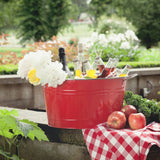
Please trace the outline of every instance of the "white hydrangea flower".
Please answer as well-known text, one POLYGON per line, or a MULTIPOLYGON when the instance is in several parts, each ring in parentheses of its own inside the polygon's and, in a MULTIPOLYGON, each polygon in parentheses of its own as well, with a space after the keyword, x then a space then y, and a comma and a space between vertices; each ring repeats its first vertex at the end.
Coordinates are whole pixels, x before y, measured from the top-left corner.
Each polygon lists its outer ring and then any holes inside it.
POLYGON ((126 41, 126 38, 124 34, 120 33, 117 35, 117 39, 119 39, 118 42, 125 41, 126 41))
POLYGON ((106 38, 107 37, 103 34, 100 34, 98 38, 100 44, 105 45, 103 46, 107 45, 108 41, 106 38))
POLYGON ((33 59, 34 57, 34 63, 31 65, 35 68, 39 68, 44 66, 51 62, 52 58, 52 55, 50 51, 48 52, 41 50, 38 51, 32 54, 34 54, 33 57, 34 55, 33 59))
POLYGON ((139 40, 135 34, 132 30, 127 30, 125 33, 125 35, 128 40, 132 40, 133 42, 133 40, 138 41, 139 41, 139 40))
POLYGON ((46 84, 48 84, 48 86, 57 87, 57 85, 61 85, 66 79, 67 75, 67 73, 62 70, 62 64, 56 61, 57 62, 52 62, 45 66, 38 69, 37 70, 36 76, 40 79, 40 83, 43 87, 46 84))
POLYGON ((119 39, 117 39, 117 34, 111 33, 107 38, 109 43, 116 44, 118 40, 119 42, 119 39))
POLYGON ((122 42, 120 48, 123 49, 130 49, 131 47, 129 42, 125 41, 126 42, 122 42))
POLYGON ((32 65, 32 61, 33 61, 32 57, 28 54, 27 55, 26 54, 22 60, 20 60, 17 73, 21 78, 27 78, 28 72, 29 72, 32 65))
POLYGON ((41 50, 39 50, 35 52, 30 52, 30 53, 25 55, 23 59, 19 62, 19 65, 17 74, 22 78, 27 78, 28 72, 29 72, 31 68, 36 68, 36 69, 40 67, 42 67, 51 61, 51 58, 52 56, 50 52, 48 52, 41 50))
POLYGON ((36 70, 35 76, 38 78, 41 85, 43 86, 47 84, 49 85, 47 86, 57 87, 57 85, 60 85, 66 80, 67 74, 66 72, 62 70, 62 64, 56 61, 57 62, 52 62, 51 59, 52 56, 50 52, 40 50, 35 52, 30 52, 29 54, 25 55, 23 59, 19 62, 19 66, 17 74, 22 78, 24 78, 28 79, 28 73, 33 70, 36 70))

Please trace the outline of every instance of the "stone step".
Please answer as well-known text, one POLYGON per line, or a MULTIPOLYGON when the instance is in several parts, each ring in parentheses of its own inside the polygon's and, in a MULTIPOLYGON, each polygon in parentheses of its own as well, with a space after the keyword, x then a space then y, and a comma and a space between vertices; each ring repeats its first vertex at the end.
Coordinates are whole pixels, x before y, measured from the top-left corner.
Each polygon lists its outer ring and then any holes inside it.
POLYGON ((91 160, 90 157, 90 156, 85 146, 81 146, 70 144, 65 143, 47 142, 40 142, 36 140, 33 141, 29 140, 25 140, 21 143, 20 148, 20 157, 24 158, 24 160, 91 160))

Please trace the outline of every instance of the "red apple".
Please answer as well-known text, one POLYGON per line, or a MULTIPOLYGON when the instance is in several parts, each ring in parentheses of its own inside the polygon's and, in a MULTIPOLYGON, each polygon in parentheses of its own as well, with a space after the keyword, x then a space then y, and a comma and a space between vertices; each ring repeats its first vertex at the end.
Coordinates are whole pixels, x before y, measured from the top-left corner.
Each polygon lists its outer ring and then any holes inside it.
POLYGON ((137 113, 137 109, 132 105, 127 105, 123 107, 122 108, 121 110, 125 115, 127 119, 131 113, 137 113))
POLYGON ((107 123, 109 127, 116 129, 121 129, 125 127, 126 123, 126 118, 124 113, 120 111, 115 111, 111 113, 108 117, 107 123))
POLYGON ((143 113, 134 113, 130 114, 130 115, 128 119, 129 124, 130 128, 134 130, 144 128, 146 124, 146 119, 143 113))

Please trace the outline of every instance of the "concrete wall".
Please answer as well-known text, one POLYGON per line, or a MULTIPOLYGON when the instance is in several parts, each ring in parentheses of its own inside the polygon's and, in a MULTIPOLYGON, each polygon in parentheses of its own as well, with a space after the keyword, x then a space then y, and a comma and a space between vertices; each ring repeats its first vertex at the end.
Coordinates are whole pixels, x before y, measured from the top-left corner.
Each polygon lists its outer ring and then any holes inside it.
MULTIPOLYGON (((36 86, 36 87, 28 83, 27 81, 20 78, 16 75, 6 75, 4 76, 0 76, 0 105, 2 106, 6 106, 18 108, 25 108, 34 109, 45 110, 45 105, 43 95, 42 87, 40 86, 36 86)), ((154 84, 153 85, 152 91, 147 96, 146 94, 146 98, 152 99, 156 99, 160 100, 160 95, 157 94, 158 91, 160 91, 160 68, 146 68, 142 69, 132 69, 130 73, 131 74, 137 73, 139 75, 138 76, 129 80, 127 80, 126 90, 130 90, 134 92, 135 93, 140 94, 140 91, 149 90, 151 89, 150 83, 154 84)))
POLYGON ((159 67, 157 68, 150 68, 136 69, 132 69, 130 73, 131 74, 138 74, 138 76, 134 78, 127 81, 127 83, 126 90, 130 90, 137 94, 144 95, 146 98, 151 99, 155 99, 160 100, 160 95, 158 93, 160 90, 160 69, 159 67), (140 93, 145 91, 145 90, 150 91, 151 89, 151 92, 147 94, 144 94, 140 93))
POLYGON ((3 106, 7 106, 12 107, 25 109, 24 108, 32 109, 36 109, 45 110, 45 106, 44 101, 42 87, 40 86, 34 86, 30 84, 26 80, 22 79, 16 75, 3 75, 5 76, 0 76, 0 105, 3 106))

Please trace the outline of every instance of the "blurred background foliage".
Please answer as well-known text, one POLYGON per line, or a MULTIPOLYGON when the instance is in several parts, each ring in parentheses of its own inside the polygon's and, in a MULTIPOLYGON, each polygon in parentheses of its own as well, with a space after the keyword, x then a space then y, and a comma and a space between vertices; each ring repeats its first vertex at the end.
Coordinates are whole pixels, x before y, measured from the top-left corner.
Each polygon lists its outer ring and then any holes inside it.
POLYGON ((113 0, 115 1, 110 0, 106 0, 100 1, 96 0, 92 0, 90 4, 90 8, 89 11, 91 15, 95 15, 95 20, 94 22, 96 27, 98 25, 99 17, 100 17, 105 14, 109 15, 116 14, 121 17, 124 17, 135 26, 137 35, 143 45, 144 45, 148 48, 150 48, 155 45, 160 41, 160 1, 158 0, 113 0))
MULTIPOLYGON (((64 45, 66 48, 66 53, 69 60, 72 61, 72 59, 77 53, 77 43, 81 41, 84 42, 87 38, 91 38, 92 32, 98 32, 98 34, 105 34, 106 37, 113 33, 116 34, 124 34, 127 30, 131 30, 135 32, 140 41, 138 48, 138 52, 134 52, 134 56, 128 58, 129 50, 115 50, 121 47, 111 48, 104 48, 102 57, 104 61, 107 61, 109 56, 122 55, 121 61, 132 61, 132 67, 144 67, 148 66, 155 67, 160 65, 157 61, 160 57, 160 0, 105 0, 101 1, 97 0, 34 0, 0 0, 0 64, 3 65, 13 64, 8 68, 6 73, 9 73, 13 65, 17 65, 19 60, 29 51, 31 51, 38 46, 44 46, 40 49, 50 50, 57 50, 58 45, 64 45), (144 63, 147 61, 152 61, 152 64, 144 63), (134 62, 138 60, 138 65, 134 62), (48 43, 52 41, 52 45, 48 43), (52 38, 56 35, 55 39, 52 38), (54 43, 56 38, 56 43, 54 43)), ((7 67, 2 66, 4 74, 7 67)), ((14 67, 14 73, 16 71, 14 67)))
POLYGON ((136 34, 141 41, 141 44, 148 48, 157 45, 160 40, 160 1, 158 0, 104 0, 102 1, 96 0, 46 0, 48 1, 42 0, 0 0, 0 8, 1 6, 0 15, 0 33, 5 32, 8 30, 12 30, 17 33, 18 38, 20 38, 23 43, 31 40, 35 42, 40 40, 43 41, 49 40, 54 35, 56 35, 61 32, 65 29, 70 25, 69 20, 79 20, 82 13, 86 13, 92 22, 91 26, 94 27, 94 30, 100 30, 101 34, 105 32, 105 28, 109 30, 111 26, 118 30, 124 30, 123 26, 119 26, 113 22, 112 23, 104 23, 103 21, 104 26, 101 25, 101 29, 96 28, 102 23, 102 17, 106 16, 109 17, 114 15, 125 18, 129 22, 135 27, 136 34))

